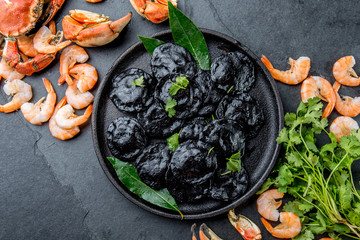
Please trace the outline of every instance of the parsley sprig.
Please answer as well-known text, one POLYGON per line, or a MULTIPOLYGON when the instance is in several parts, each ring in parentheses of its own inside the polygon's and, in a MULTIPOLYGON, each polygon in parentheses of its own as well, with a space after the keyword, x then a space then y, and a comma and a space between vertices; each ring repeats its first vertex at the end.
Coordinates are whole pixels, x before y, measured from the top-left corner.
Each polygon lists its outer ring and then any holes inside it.
MULTIPOLYGON (((189 83, 189 81, 186 77, 182 76, 177 76, 176 78, 176 82, 172 82, 172 85, 169 90, 169 94, 173 96, 177 94, 177 92, 181 89, 186 89, 189 83)), ((168 115, 171 119, 175 114, 176 113, 175 106, 177 105, 177 101, 174 99, 170 97, 166 99, 168 100, 167 101, 165 107, 165 111, 169 112, 168 113, 168 115)))
POLYGON ((144 81, 144 76, 141 76, 141 77, 134 80, 131 84, 132 86, 145 87, 145 85, 143 85, 144 81))
POLYGON ((228 170, 227 172, 220 174, 223 175, 233 172, 240 172, 242 168, 241 165, 241 152, 238 152, 234 154, 229 158, 226 158, 227 162, 226 166, 228 170))
POLYGON ((301 102, 296 113, 286 113, 285 118, 285 126, 281 131, 276 141, 286 149, 285 159, 280 159, 276 167, 259 192, 263 192, 273 185, 281 192, 291 194, 295 199, 285 204, 283 210, 294 212, 302 219, 302 232, 293 239, 298 240, 309 240, 314 239, 314 234, 322 234, 326 232, 331 238, 340 239, 339 234, 360 240, 360 193, 355 187, 351 169, 352 162, 360 158, 360 130, 354 131, 348 136, 342 137, 338 143, 334 134, 327 131, 328 122, 326 118, 322 118, 322 104, 319 98, 314 98, 305 103, 301 102), (329 142, 321 147, 316 144, 316 135, 322 134, 329 137, 329 142))
POLYGON ((168 116, 171 118, 175 115, 176 111, 175 109, 174 109, 177 104, 177 101, 174 99, 170 97, 166 99, 168 100, 167 101, 165 107, 165 111, 169 112, 168 113, 168 116))

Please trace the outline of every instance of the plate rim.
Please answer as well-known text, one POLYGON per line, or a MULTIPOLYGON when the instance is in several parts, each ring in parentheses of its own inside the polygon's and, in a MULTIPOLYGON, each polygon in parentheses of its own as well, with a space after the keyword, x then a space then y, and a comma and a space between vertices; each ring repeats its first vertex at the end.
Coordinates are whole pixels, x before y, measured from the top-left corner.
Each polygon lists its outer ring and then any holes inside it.
MULTIPOLYGON (((145 204, 137 199, 136 199, 118 184, 117 180, 113 178, 113 177, 105 162, 107 159, 102 156, 99 143, 97 131, 97 119, 96 117, 99 111, 100 97, 113 70, 123 59, 128 53, 143 43, 139 40, 132 45, 121 54, 112 64, 103 78, 96 92, 94 100, 91 122, 92 139, 96 155, 101 166, 106 176, 118 191, 131 202, 140 207, 148 211, 157 215, 173 219, 196 220, 213 217, 223 214, 234 208, 235 208, 247 202, 250 198, 254 196, 257 191, 265 181, 272 170, 275 164, 280 151, 281 146, 277 143, 275 145, 275 149, 269 165, 264 173, 256 184, 248 191, 244 194, 241 201, 236 200, 225 206, 205 213, 185 214, 183 218, 176 212, 172 213, 167 212, 156 209, 146 204, 156 206, 150 203, 145 204)), ((208 35, 213 35, 216 37, 225 39, 227 41, 232 43, 247 53, 254 60, 261 69, 265 75, 274 93, 276 104, 277 102, 279 132, 284 126, 284 113, 283 106, 279 90, 275 82, 267 68, 263 65, 258 57, 247 47, 232 37, 214 30, 203 28, 198 28, 202 33, 208 35)), ((151 39, 168 34, 171 34, 171 30, 167 29, 151 35, 151 39)))

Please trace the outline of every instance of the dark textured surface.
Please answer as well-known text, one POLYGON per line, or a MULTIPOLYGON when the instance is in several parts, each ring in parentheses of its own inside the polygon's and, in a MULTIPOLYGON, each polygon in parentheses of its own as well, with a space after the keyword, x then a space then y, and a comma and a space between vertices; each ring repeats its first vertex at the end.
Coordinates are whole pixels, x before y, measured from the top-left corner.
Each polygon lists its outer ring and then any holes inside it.
MULTIPOLYGON (((47 123, 42 126, 35 126, 25 121, 20 112, 0 115, 0 157, 0 239, 166 239, 191 239, 190 228, 193 222, 168 219, 148 212, 136 206, 121 195, 108 180, 100 166, 93 148, 90 124, 82 128, 82 132, 75 138, 65 143, 50 136, 47 123)), ((288 57, 296 58, 302 55, 310 56, 312 63, 310 74, 323 76, 332 82, 334 81, 331 72, 333 63, 339 58, 346 55, 354 55, 357 61, 360 56, 359 19, 357 10, 360 6, 360 2, 354 0, 336 1, 332 0, 328 1, 280 0, 275 2, 271 0, 220 1, 210 0, 179 0, 179 6, 198 26, 222 32, 238 40, 259 56, 266 55, 275 66, 283 69, 288 67, 287 62, 288 57)), ((106 47, 86 49, 90 56, 89 63, 97 67, 101 81, 113 61, 126 49, 137 41, 137 34, 147 36, 168 28, 168 22, 156 25, 141 18, 132 8, 128 0, 106 0, 102 3, 94 5, 81 0, 75 1, 68 0, 56 20, 60 27, 62 18, 69 10, 76 8, 104 13, 114 19, 122 17, 131 10, 134 14, 131 22, 119 38, 106 47)), ((59 67, 57 59, 45 72, 24 79, 33 86, 34 97, 36 101, 46 93, 41 81, 42 76, 51 80, 60 99, 64 94, 65 86, 55 86, 59 75, 59 67)), ((240 239, 239 235, 229 223, 225 214, 214 218, 197 221, 198 225, 203 221, 224 239, 240 239)), ((278 83, 286 112, 295 110, 300 100, 300 86, 289 86, 278 83)), ((260 226, 263 232, 263 239, 271 239, 262 226, 253 199, 235 210, 249 217, 260 226)), ((359 88, 344 88, 340 91, 355 97, 359 92, 359 88)), ((2 104, 8 100, 1 88, 0 103, 2 104)), ((359 168, 355 167, 354 176, 359 176, 359 168)), ((333 119, 338 115, 334 112, 329 119, 333 119)), ((355 64, 355 70, 359 72, 360 68, 355 64)))

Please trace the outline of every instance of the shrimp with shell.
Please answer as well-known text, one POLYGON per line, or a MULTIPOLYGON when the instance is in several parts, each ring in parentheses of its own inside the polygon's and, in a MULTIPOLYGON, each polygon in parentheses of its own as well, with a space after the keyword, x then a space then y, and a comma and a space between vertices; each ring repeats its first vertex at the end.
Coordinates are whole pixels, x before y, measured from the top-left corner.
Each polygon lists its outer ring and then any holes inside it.
POLYGON ((338 117, 331 123, 330 128, 330 132, 334 133, 334 134, 338 140, 338 142, 340 138, 344 136, 348 136, 351 132, 353 130, 359 129, 359 125, 358 125, 357 121, 350 117, 345 116, 342 116, 338 117))
POLYGON ((296 213, 288 212, 281 212, 280 214, 279 221, 280 219, 280 224, 275 227, 272 227, 272 226, 266 219, 262 218, 261 219, 262 222, 271 235, 277 238, 292 238, 296 236, 300 233, 302 227, 301 226, 301 222, 300 217, 295 214, 296 213))
POLYGON ((355 64, 355 58, 352 56, 345 56, 336 61, 333 67, 333 75, 336 81, 343 85, 350 86, 356 86, 360 85, 360 79, 357 75, 353 68, 355 64))
POLYGON ((11 81, 6 81, 6 82, 3 88, 5 93, 8 95, 13 96, 12 100, 4 105, 0 105, 0 112, 9 113, 17 110, 20 109, 23 104, 29 101, 32 97, 32 89, 30 85, 23 81, 18 79, 15 79, 11 81))
POLYGON ((290 69, 286 71, 282 71, 274 68, 270 61, 264 56, 262 56, 261 60, 263 63, 267 68, 271 74, 274 79, 290 85, 295 85, 301 83, 308 75, 310 68, 310 58, 306 57, 300 57, 296 60, 289 58, 289 63, 291 67, 290 69))
POLYGON ((324 118, 329 116, 333 110, 335 106, 336 102, 336 97, 335 92, 331 84, 325 79, 321 77, 317 76, 310 76, 302 83, 301 90, 301 95, 302 101, 306 103, 308 99, 312 98, 317 97, 321 98, 323 101, 328 102, 328 104, 325 109, 322 117, 324 118))
POLYGON ((341 115, 351 117, 356 117, 360 112, 360 97, 356 97, 354 98, 347 96, 343 96, 341 97, 338 92, 339 88, 340 90, 341 85, 340 83, 336 81, 333 86, 336 96, 336 101, 335 108, 341 115))
POLYGON ((48 54, 55 53, 59 51, 64 48, 70 44, 71 44, 71 41, 69 40, 62 42, 60 42, 63 38, 61 30, 56 35, 52 33, 50 29, 46 26, 42 26, 35 35, 33 39, 34 48, 40 53, 48 54), (57 44, 53 44, 53 42, 59 42, 57 44))
POLYGON ((58 81, 58 84, 62 84, 66 81, 69 85, 73 85, 74 83, 72 79, 69 74, 69 69, 71 69, 77 63, 84 63, 88 60, 89 56, 83 48, 76 45, 71 45, 63 50, 60 57, 60 73, 61 75, 58 81))
POLYGON ((64 98, 60 100, 60 101, 55 107, 53 114, 50 119, 49 122, 49 129, 52 135, 53 136, 58 139, 63 140, 67 140, 72 138, 77 135, 80 131, 80 128, 77 126, 73 127, 75 128, 67 129, 68 130, 59 127, 56 122, 55 117, 56 116, 59 109, 66 105, 67 101, 65 96, 64 98))
POLYGON ((91 104, 85 111, 83 115, 79 116, 78 116, 73 112, 75 112, 72 106, 68 104, 66 104, 66 105, 60 108, 57 112, 55 118, 57 124, 60 128, 67 129, 71 129, 82 124, 86 122, 91 115, 93 107, 91 104))
POLYGON ((280 212, 279 214, 278 208, 281 206, 282 202, 281 200, 277 201, 275 200, 279 199, 283 199, 284 193, 280 193, 277 189, 270 189, 272 190, 268 190, 261 194, 257 200, 257 209, 259 213, 262 217, 272 221, 277 221, 279 218, 280 212))
POLYGON ((71 68, 69 72, 70 75, 77 80, 77 81, 76 85, 80 92, 83 93, 92 89, 97 82, 98 80, 98 76, 96 68, 89 64, 83 63, 85 64, 78 64, 71 68))
POLYGON ((45 78, 43 78, 43 82, 46 89, 48 93, 46 100, 43 102, 45 98, 45 97, 41 98, 37 103, 28 103, 30 102, 25 103, 21 106, 21 110, 26 120, 27 120, 31 123, 36 125, 40 125, 43 123, 48 121, 52 115, 55 107, 56 101, 56 94, 49 80, 45 78))

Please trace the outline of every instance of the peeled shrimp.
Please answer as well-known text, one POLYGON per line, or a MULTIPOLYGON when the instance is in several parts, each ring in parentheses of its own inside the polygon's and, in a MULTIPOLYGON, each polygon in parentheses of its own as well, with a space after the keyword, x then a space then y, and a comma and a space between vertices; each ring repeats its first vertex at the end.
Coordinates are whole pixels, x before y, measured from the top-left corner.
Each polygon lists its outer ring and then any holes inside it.
POLYGON ((80 128, 77 126, 71 129, 67 130, 63 129, 58 126, 56 122, 55 117, 59 109, 65 105, 67 101, 65 96, 56 106, 53 114, 49 121, 49 129, 52 135, 56 138, 62 140, 67 140, 72 138, 80 132, 80 128))
POLYGON ((67 100, 70 105, 76 109, 81 109, 86 107, 90 105, 93 101, 94 97, 91 93, 87 91, 88 92, 81 93, 79 89, 77 87, 77 81, 75 81, 76 84, 69 86, 68 87, 65 93, 67 100))
POLYGON ((340 114, 344 116, 353 117, 357 116, 360 112, 360 97, 356 97, 354 98, 347 96, 340 97, 338 91, 341 85, 340 83, 336 82, 335 82, 333 86, 336 96, 336 101, 335 108, 340 114))
POLYGON ((98 79, 98 75, 96 69, 96 68, 89 64, 78 64, 71 68, 69 72, 71 76, 77 80, 78 80, 76 84, 77 88, 83 93, 93 88, 96 83, 98 79))
POLYGON ((58 43, 59 44, 54 45, 51 43, 54 39, 58 38, 58 36, 53 34, 49 28, 45 26, 42 26, 35 35, 33 40, 34 46, 34 47, 39 53, 43 53, 48 54, 55 53, 59 51, 69 45, 72 42, 70 40, 58 43))
POLYGON ((74 110, 71 105, 67 104, 59 109, 55 117, 56 122, 58 126, 64 129, 71 129, 82 124, 86 122, 91 115, 92 111, 92 105, 91 105, 85 110, 84 115, 78 117, 75 113, 74 115, 74 110))
POLYGON ((346 56, 342 58, 341 58, 337 61, 335 63, 333 67, 333 73, 335 80, 339 82, 340 84, 348 86, 356 86, 360 85, 360 79, 357 75, 353 68, 355 64, 355 58, 352 56, 346 56))
POLYGON ((77 63, 83 63, 87 61, 89 57, 85 50, 82 48, 76 45, 72 45, 64 49, 60 57, 60 72, 61 76, 58 81, 58 84, 62 84, 66 81, 69 85, 73 85, 73 81, 69 75, 69 69, 70 69, 77 63))
POLYGON ((325 238, 317 239, 320 240, 334 240, 336 239, 328 238, 327 237, 325 238))
POLYGON ((276 201, 274 200, 283 198, 284 194, 277 191, 277 189, 270 189, 272 190, 268 190, 261 194, 257 200, 257 209, 260 215, 265 218, 272 221, 277 221, 279 218, 279 212, 277 209, 281 206, 282 202, 280 199, 280 201, 276 201))
POLYGON ((17 45, 19 50, 24 54, 29 57, 34 57, 40 53, 35 49, 33 42, 33 39, 35 35, 36 34, 31 34, 33 35, 26 36, 26 35, 18 37, 17 40, 17 45))
POLYGON ((359 129, 359 125, 358 125, 357 121, 356 121, 350 117, 344 116, 340 116, 335 119, 330 126, 330 132, 334 133, 336 137, 338 140, 342 137, 344 136, 348 136, 351 132, 351 130, 355 129, 359 129))
POLYGON ((301 97, 303 102, 307 102, 307 100, 314 97, 318 97, 327 102, 328 102, 328 104, 323 113, 323 118, 328 117, 334 108, 335 107, 336 99, 335 91, 334 90, 330 83, 325 79, 321 77, 317 76, 310 76, 302 83, 301 90, 301 97))
POLYGON ((87 2, 94 3, 102 2, 104 0, 86 0, 87 2))
POLYGON ((21 110, 26 120, 33 124, 40 125, 45 122, 49 120, 53 113, 56 102, 56 94, 49 80, 45 78, 44 77, 43 82, 48 93, 47 97, 45 102, 43 104, 43 101, 45 97, 41 98, 37 103, 25 103, 21 106, 21 110))
POLYGON ((261 218, 261 220, 265 227, 270 233, 273 236, 277 238, 292 238, 299 234, 301 230, 301 222, 299 217, 295 214, 291 212, 281 212, 280 215, 280 221, 281 223, 274 228, 271 225, 268 221, 263 218, 261 218))
POLYGON ((301 57, 296 60, 289 58, 289 63, 291 66, 290 70, 285 71, 281 71, 274 68, 273 67, 269 60, 264 56, 262 56, 261 60, 263 63, 267 68, 271 74, 273 78, 284 83, 291 85, 295 85, 303 81, 308 75, 310 68, 310 58, 306 57, 301 57))
POLYGON ((15 69, 10 67, 5 61, 3 57, 0 63, 0 79, 1 81, 1 77, 7 80, 7 81, 11 81, 15 79, 22 79, 26 76, 23 74, 18 73, 15 69))
POLYGON ((20 109, 21 105, 29 101, 32 97, 32 90, 31 86, 23 81, 18 79, 14 79, 14 80, 6 82, 3 89, 6 94, 9 95, 13 96, 12 100, 8 103, 4 105, 0 105, 0 112, 3 112, 8 113, 20 109))

